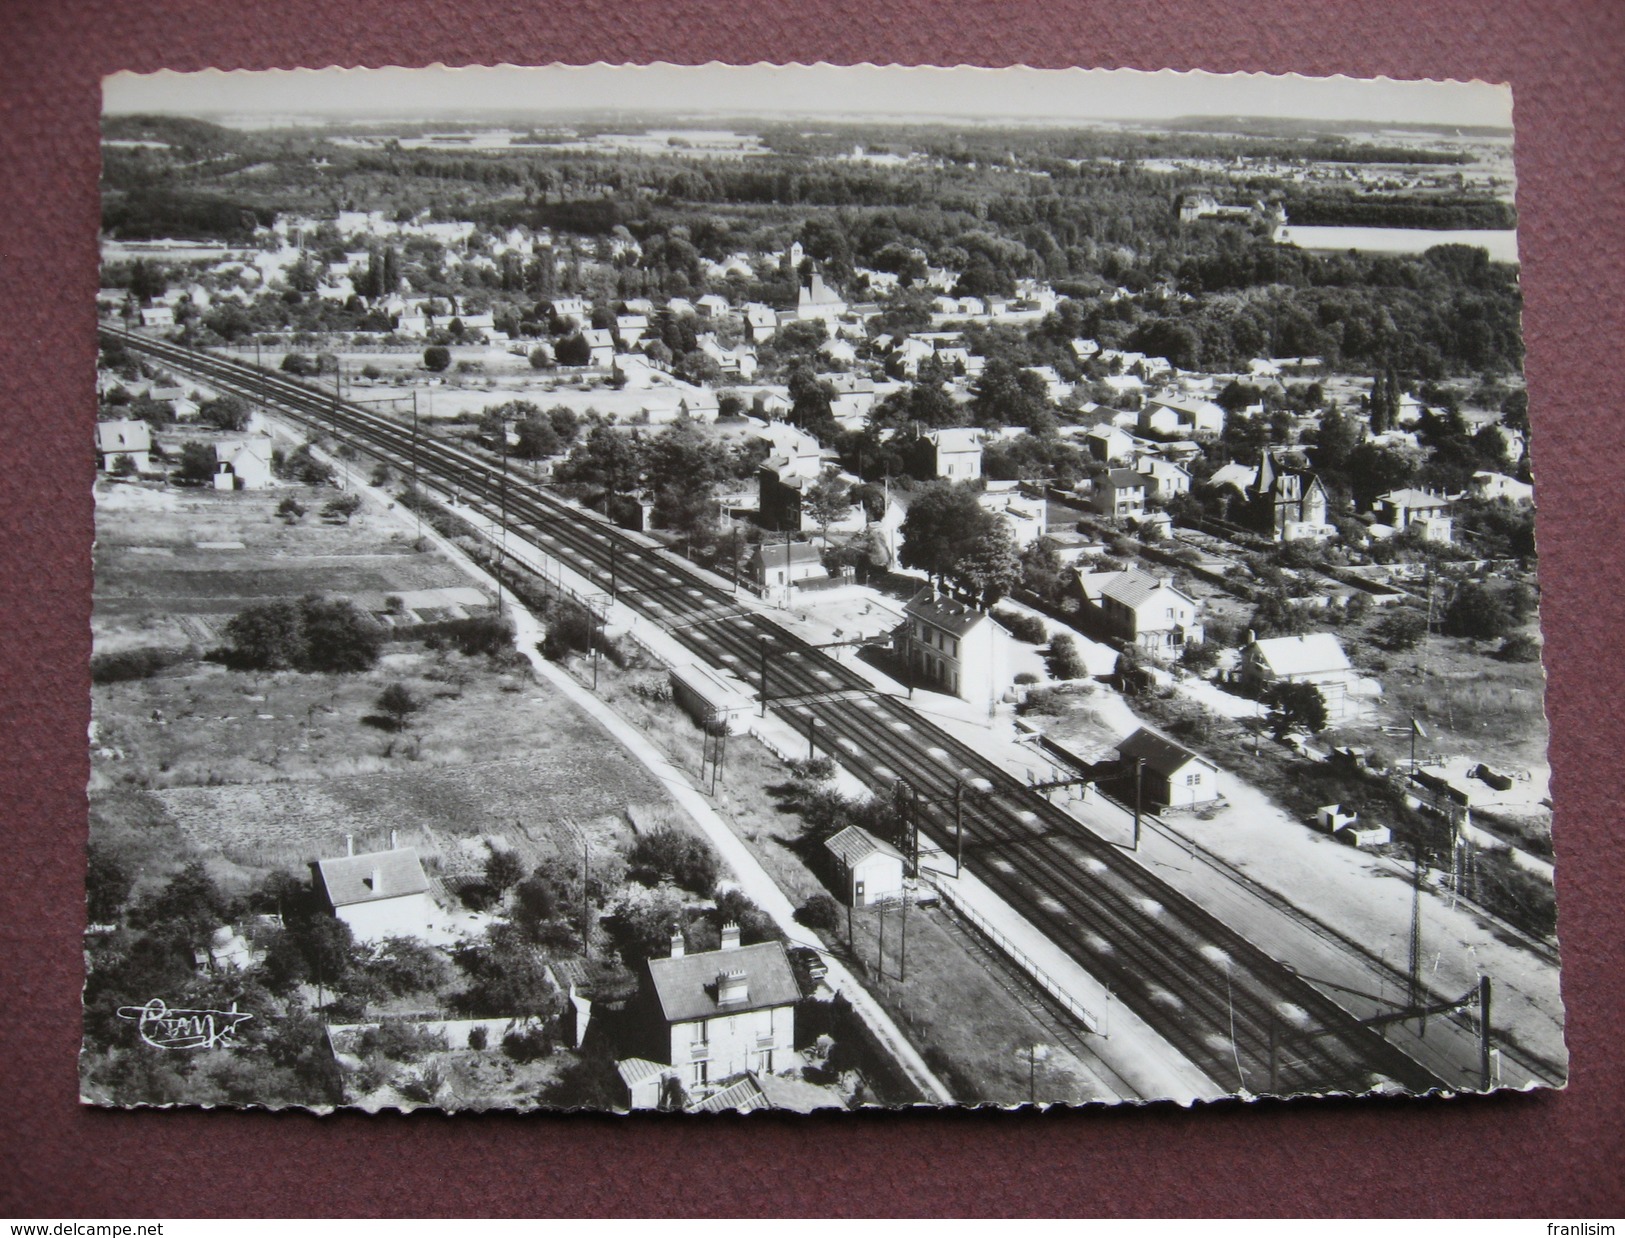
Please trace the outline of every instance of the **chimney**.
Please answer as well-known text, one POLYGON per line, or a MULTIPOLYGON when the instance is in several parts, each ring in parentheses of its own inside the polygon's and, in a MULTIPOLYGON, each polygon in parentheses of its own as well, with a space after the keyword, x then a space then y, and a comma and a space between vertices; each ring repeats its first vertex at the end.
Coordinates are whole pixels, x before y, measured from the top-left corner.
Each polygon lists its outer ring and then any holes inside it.
POLYGON ((737 1005, 745 1003, 748 999, 748 984, 746 972, 742 970, 734 970, 720 973, 717 980, 718 990, 717 1002, 719 1006, 737 1005))
POLYGON ((389 835, 389 846, 390 850, 398 849, 398 831, 395 829, 391 829, 389 835))
POLYGON ((355 854, 354 849, 354 839, 353 834, 345 834, 346 856, 352 856, 355 854))
POLYGON ((382 871, 381 867, 373 867, 370 885, 372 893, 375 895, 382 893, 382 871))
POLYGON ((1250 645, 1256 642, 1256 635, 1254 630, 1250 629, 1247 631, 1246 644, 1250 645))
POLYGON ((720 949, 725 950, 735 950, 741 947, 741 931, 739 925, 733 921, 723 925, 721 931, 721 942, 720 949))
POLYGON ((680 928, 673 926, 670 942, 670 958, 683 958, 685 951, 685 942, 680 928))

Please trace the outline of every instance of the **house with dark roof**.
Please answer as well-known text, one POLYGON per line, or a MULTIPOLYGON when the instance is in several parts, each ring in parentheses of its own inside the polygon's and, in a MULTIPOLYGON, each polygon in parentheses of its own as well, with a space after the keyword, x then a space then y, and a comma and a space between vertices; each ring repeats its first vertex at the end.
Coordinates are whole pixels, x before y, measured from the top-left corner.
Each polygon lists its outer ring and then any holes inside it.
POLYGON ((1097 575, 1094 579, 1098 582, 1094 595, 1100 627, 1107 636, 1136 645, 1158 656, 1178 656, 1187 645, 1203 643, 1204 629, 1197 619, 1198 603, 1195 598, 1173 585, 1167 572, 1159 573, 1136 567, 1124 571, 1097 575))
POLYGON ((311 865, 317 894, 334 916, 348 924, 357 941, 378 941, 391 936, 421 937, 435 919, 435 907, 427 878, 415 848, 392 848, 384 851, 354 854, 352 840, 347 839, 348 855, 316 861, 311 865))
POLYGON ((1142 727, 1118 743, 1118 767, 1125 780, 1131 781, 1138 775, 1143 802, 1166 808, 1192 808, 1220 799, 1217 764, 1162 735, 1142 727))
POLYGON ((1146 507, 1148 484, 1146 476, 1132 468, 1111 468, 1106 474, 1095 479, 1090 505, 1097 514, 1114 519, 1130 518, 1142 514, 1146 507))
POLYGON ((648 1025, 644 1039, 653 1060, 670 1069, 689 1092, 704 1091, 749 1071, 762 1075, 795 1069, 799 1064, 795 1051, 795 1007, 802 994, 782 942, 772 941, 742 946, 738 925, 724 925, 720 950, 687 953, 680 933, 674 931, 670 957, 648 960, 642 1004, 648 1025))
POLYGON ((818 548, 810 543, 762 542, 751 554, 747 570, 765 598, 777 598, 788 600, 791 591, 795 586, 810 582, 820 583, 829 579, 818 548))
POLYGON ((824 847, 831 859, 840 896, 848 905, 860 908, 900 897, 903 892, 905 856, 897 848, 857 826, 848 826, 825 841, 824 847))
POLYGON ((893 648, 912 676, 931 687, 969 701, 993 703, 1011 686, 1011 635, 985 611, 929 586, 921 590, 904 608, 904 621, 893 632, 893 648))

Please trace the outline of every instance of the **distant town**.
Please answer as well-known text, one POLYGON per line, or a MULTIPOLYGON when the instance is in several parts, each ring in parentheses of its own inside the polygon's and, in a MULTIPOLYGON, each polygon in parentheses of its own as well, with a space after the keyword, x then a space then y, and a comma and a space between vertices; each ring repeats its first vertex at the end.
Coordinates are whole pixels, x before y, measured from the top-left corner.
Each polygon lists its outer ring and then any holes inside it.
POLYGON ((179 116, 105 117, 84 1097, 96 1103, 734 1110, 924 1104, 1034 1104, 1558 1086, 1565 1077, 1510 132, 1291 123, 1031 127, 575 120, 232 127, 179 116), (133 1015, 156 998, 176 1009, 253 1013, 204 1053, 156 1050, 133 1015))

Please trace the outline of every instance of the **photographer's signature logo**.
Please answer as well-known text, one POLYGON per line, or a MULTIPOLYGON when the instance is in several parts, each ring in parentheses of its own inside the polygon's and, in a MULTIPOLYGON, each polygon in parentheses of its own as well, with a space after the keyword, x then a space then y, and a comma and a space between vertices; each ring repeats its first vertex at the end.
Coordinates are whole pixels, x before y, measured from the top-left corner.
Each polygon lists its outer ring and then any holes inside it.
POLYGON ((235 1001, 229 1011, 170 1009, 161 998, 155 998, 141 1006, 125 1006, 118 1009, 118 1017, 137 1022, 139 1034, 145 1043, 160 1049, 205 1049, 232 1046, 239 1024, 254 1017, 251 1013, 237 1011, 235 1001))

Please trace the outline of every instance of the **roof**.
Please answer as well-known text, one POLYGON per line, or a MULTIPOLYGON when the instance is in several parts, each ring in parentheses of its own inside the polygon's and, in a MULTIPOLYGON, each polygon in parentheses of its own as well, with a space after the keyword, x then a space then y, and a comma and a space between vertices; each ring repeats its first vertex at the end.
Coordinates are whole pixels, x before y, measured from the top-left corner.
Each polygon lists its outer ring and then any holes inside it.
POLYGON ((629 1088, 653 1078, 660 1078, 670 1067, 641 1058, 620 1059, 616 1064, 617 1072, 629 1088))
POLYGON ((1257 467, 1238 463, 1231 463, 1218 468, 1208 479, 1208 485, 1215 488, 1230 485, 1243 492, 1251 489, 1257 481, 1258 471, 1257 467))
POLYGON ((848 869, 875 854, 895 858, 900 862, 905 858, 898 849, 857 826, 848 826, 827 840, 824 845, 848 869))
POLYGON ((1138 568, 1133 568, 1126 571, 1115 573, 1100 587, 1100 594, 1132 609, 1136 609, 1166 587, 1195 605, 1195 600, 1173 586, 1167 578, 1138 568))
POLYGON ((714 1113, 733 1112, 746 1113, 773 1107, 761 1085, 753 1074, 747 1073, 737 1081, 703 1099, 686 1107, 687 1112, 703 1112, 714 1113))
POLYGON ((1317 633, 1301 636, 1287 636, 1254 641, 1249 651, 1275 674, 1285 676, 1351 669, 1351 665, 1335 635, 1328 633, 1317 633))
POLYGON ((980 431, 969 428, 948 428, 928 432, 925 436, 939 452, 958 452, 981 451, 980 431))
POLYGON ((779 567, 791 565, 822 562, 818 548, 811 543, 762 543, 757 552, 766 567, 779 567))
POLYGON ((415 848, 401 848, 316 861, 315 866, 330 903, 334 908, 361 903, 428 892, 429 884, 415 848), (373 879, 376 872, 379 879, 375 887, 373 879))
POLYGON ((956 635, 963 635, 984 622, 995 623, 988 614, 975 607, 943 594, 938 594, 928 587, 921 590, 905 608, 905 616, 922 620, 934 627, 956 635))
POLYGON ((1113 488, 1120 490, 1143 488, 1146 484, 1145 477, 1134 469, 1124 468, 1116 468, 1108 471, 1102 480, 1113 488))
POLYGON ((1449 500, 1439 495, 1414 488, 1402 488, 1379 496, 1378 501, 1413 510, 1421 509, 1444 508, 1450 506, 1449 500))
POLYGON ((770 941, 748 946, 648 960, 649 976, 662 1013, 669 1024, 790 1004, 799 1001, 800 991, 782 942, 770 941), (722 1006, 717 1002, 718 976, 725 972, 744 972, 747 992, 745 1001, 722 1006))
POLYGON ((1117 750, 1124 761, 1144 759, 1148 768, 1159 773, 1172 773, 1192 761, 1198 761, 1216 769, 1214 763, 1164 736, 1142 727, 1118 743, 1117 750))
POLYGON ((131 451, 145 451, 151 448, 151 430, 146 422, 137 420, 104 421, 97 424, 97 448, 104 452, 131 451))

